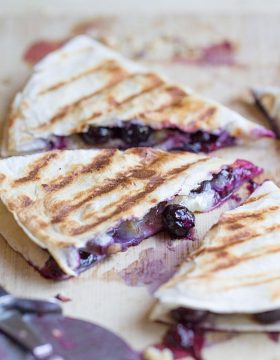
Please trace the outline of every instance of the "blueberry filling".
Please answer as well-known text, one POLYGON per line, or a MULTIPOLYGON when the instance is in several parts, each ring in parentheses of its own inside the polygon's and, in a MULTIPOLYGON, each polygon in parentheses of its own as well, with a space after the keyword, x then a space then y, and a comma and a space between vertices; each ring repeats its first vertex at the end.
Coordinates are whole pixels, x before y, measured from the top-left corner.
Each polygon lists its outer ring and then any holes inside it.
MULTIPOLYGON (((149 211, 143 218, 128 220, 121 223, 114 229, 105 234, 104 238, 90 240, 85 249, 75 250, 77 249, 69 250, 69 264, 74 263, 79 265, 71 266, 78 274, 101 260, 106 256, 117 251, 125 251, 128 247, 139 244, 143 240, 163 230, 167 231, 171 237, 176 239, 181 238, 192 240, 192 230, 195 225, 195 218, 193 212, 197 210, 189 209, 190 205, 176 204, 176 195, 172 204, 163 201, 149 211), (70 262, 71 255, 75 262, 70 262)), ((199 211, 206 212, 218 206, 229 197, 244 183, 249 181, 261 172, 261 170, 248 161, 238 160, 230 166, 224 166, 217 174, 213 174, 211 179, 204 181, 195 189, 190 192, 186 200, 187 204, 192 200, 202 196, 204 200, 207 196, 211 201, 199 211)), ((51 258, 40 272, 46 277, 59 279, 67 276, 59 268, 55 261, 51 258)))
POLYGON ((280 310, 272 310, 274 311, 270 311, 254 314, 254 319, 258 322, 264 324, 269 324, 274 323, 280 320, 280 310))
POLYGON ((186 208, 186 207, 174 204, 175 205, 167 205, 162 215, 163 227, 170 235, 178 237, 187 237, 190 231, 195 225, 195 218, 193 213, 186 208))
POLYGON ((66 137, 64 136, 52 136, 48 143, 48 150, 62 150, 67 148, 67 144, 66 137))
MULTIPOLYGON (((211 312, 204 310, 197 310, 180 307, 171 311, 170 312, 170 316, 172 320, 176 323, 182 324, 188 328, 199 327, 199 323, 206 323, 212 315, 218 315, 211 312)), ((276 310, 268 311, 266 312, 256 313, 252 315, 253 320, 259 323, 264 324, 272 324, 280 320, 280 310, 278 309, 276 310)), ((220 317, 223 314, 219 314, 220 317)), ((238 314, 241 315, 243 314, 238 314)))
POLYGON ((90 127, 86 133, 82 134, 83 140, 88 144, 95 145, 107 143, 113 136, 113 129, 112 129, 105 127, 90 127))
POLYGON ((191 349, 193 346, 194 340, 195 334, 194 336, 194 331, 185 327, 181 324, 177 324, 172 327, 169 330, 166 334, 164 338, 164 342, 167 347, 172 348, 176 348, 191 349))
MULTIPOLYGON (((69 276, 65 274, 54 259, 54 258, 50 256, 50 257, 46 263, 43 268, 39 269, 40 272, 45 278, 57 280, 62 280, 68 278, 69 276)), ((84 250, 80 250, 78 251, 79 261, 79 265, 77 269, 76 268, 77 273, 80 273, 86 270, 92 266, 103 258, 103 256, 96 254, 92 252, 91 253, 84 250)))
POLYGON ((105 147, 116 147, 121 149, 125 149, 129 147, 146 146, 160 148, 167 151, 178 150, 190 151, 195 153, 202 152, 209 152, 228 146, 235 145, 235 138, 230 135, 226 130, 217 130, 211 133, 206 131, 200 130, 192 132, 184 132, 178 129, 172 128, 168 128, 160 130, 153 129, 149 126, 130 123, 122 127, 96 127, 90 126, 87 132, 80 134, 84 142, 90 145, 102 145, 105 147))
MULTIPOLYGON (((234 191, 241 187, 242 184, 249 181, 254 177, 261 173, 261 169, 249 162, 244 160, 236 160, 234 164, 230 166, 223 167, 219 173, 213 175, 212 179, 204 181, 194 190, 190 194, 191 197, 195 197, 200 194, 211 193, 212 197, 212 208, 216 207, 222 203, 226 199, 231 196, 234 191)), ((256 186, 252 186, 252 192, 255 187, 256 186)))
POLYGON ((79 269, 82 270, 83 268, 87 268, 94 264, 98 259, 98 257, 96 254, 87 252, 88 251, 80 250, 79 249, 80 262, 79 269))
MULTIPOLYGON (((180 359, 189 356, 194 359, 198 360, 202 360, 202 350, 206 343, 206 338, 207 331, 213 332, 218 331, 222 331, 211 326, 211 319, 207 327, 207 321, 213 315, 217 315, 211 312, 203 310, 190 309, 182 307, 175 309, 170 312, 170 316, 174 323, 168 330, 164 336, 162 343, 157 347, 162 348, 166 348, 170 349, 175 359, 180 359), (206 323, 206 329, 204 326, 206 323)), ((253 319, 259 323, 266 325, 272 324, 280 320, 280 310, 272 310, 274 311, 269 311, 252 315, 253 319)), ((274 341, 278 342, 278 332, 276 333, 268 333, 269 337, 274 341)), ((223 314, 217 314, 219 316, 223 316, 223 314)))
POLYGON ((121 128, 121 138, 124 142, 126 144, 133 146, 137 146, 142 143, 146 142, 149 138, 152 132, 151 128, 147 126, 143 126, 134 124, 129 124, 131 125, 121 128))
POLYGON ((177 323, 179 323, 183 324, 188 327, 192 327, 194 325, 206 320, 206 319, 209 314, 209 312, 204 310, 195 310, 181 307, 171 311, 170 314, 171 318, 177 323))
POLYGON ((168 330, 163 339, 163 343, 162 344, 164 348, 169 348, 172 352, 174 356, 174 359, 184 358, 189 355, 192 359, 200 360, 202 359, 201 355, 205 340, 203 331, 195 328, 188 328, 181 324, 175 324, 168 330))

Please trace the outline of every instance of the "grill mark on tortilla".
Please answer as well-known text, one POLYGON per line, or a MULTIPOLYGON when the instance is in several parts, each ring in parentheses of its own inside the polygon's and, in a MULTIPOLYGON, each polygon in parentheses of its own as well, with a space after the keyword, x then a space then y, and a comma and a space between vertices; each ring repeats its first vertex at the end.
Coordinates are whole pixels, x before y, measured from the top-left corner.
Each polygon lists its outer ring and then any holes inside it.
MULTIPOLYGON (((217 263, 212 260, 216 259, 220 259, 221 263, 216 266, 216 267, 209 269, 206 275, 201 275, 198 277, 206 277, 212 273, 232 267, 242 262, 262 256, 265 254, 273 253, 280 250, 280 246, 272 246, 268 249, 266 248, 261 251, 257 254, 247 255, 243 255, 243 257, 239 257, 229 253, 228 250, 232 247, 246 242, 254 239, 270 232, 278 231, 280 228, 280 224, 276 224, 265 228, 260 232, 254 231, 248 231, 243 233, 241 239, 237 241, 220 246, 214 248, 204 249, 204 254, 206 255, 209 253, 214 253, 209 259, 208 264, 217 263)), ((235 239, 237 235, 231 237, 235 239)))
MULTIPOLYGON (((144 88, 139 92, 128 97, 124 100, 120 102, 113 101, 112 102, 112 98, 107 99, 111 104, 114 102, 114 107, 104 111, 105 112, 97 112, 93 113, 87 118, 79 121, 79 126, 81 130, 84 126, 84 124, 86 124, 92 121, 100 116, 106 116, 107 113, 113 112, 119 108, 120 108, 125 105, 129 105, 134 99, 148 93, 153 91, 161 87, 164 88, 164 86, 163 81, 159 80, 161 81, 156 82, 148 87, 144 88)), ((134 114, 132 118, 137 117, 137 114, 134 114)))
POLYGON ((60 190, 71 184, 79 175, 84 174, 90 173, 94 171, 104 170, 105 172, 106 167, 108 167, 113 160, 113 157, 117 150, 113 149, 107 149, 109 150, 104 150, 105 154, 103 153, 98 156, 95 158, 93 160, 90 164, 86 165, 81 168, 77 170, 76 170, 69 175, 63 176, 61 180, 60 181, 49 184, 42 184, 43 189, 47 192, 52 192, 60 190))
POLYGON ((89 201, 102 195, 107 194, 116 189, 127 184, 128 183, 133 181, 133 177, 139 179, 144 179, 146 175, 149 177, 156 172, 151 173, 150 169, 144 168, 150 166, 160 163, 170 156, 164 152, 161 157, 151 158, 151 159, 132 170, 131 169, 127 169, 123 172, 116 174, 115 178, 104 181, 103 186, 96 188, 89 189, 88 192, 89 193, 84 199, 80 200, 80 193, 75 195, 80 201, 76 204, 67 204, 61 207, 63 208, 59 210, 60 204, 55 204, 59 211, 57 215, 50 221, 53 223, 58 223, 62 221, 67 215, 73 211, 79 208, 83 205, 89 201))
MULTIPOLYGON (((242 255, 242 257, 229 253, 225 250, 220 251, 217 253, 216 260, 217 258, 221 259, 217 266, 210 268, 207 267, 207 272, 203 274, 193 275, 191 277, 192 279, 203 278, 211 278, 214 273, 214 279, 216 273, 223 270, 228 269, 247 261, 265 256, 266 255, 273 254, 276 252, 280 252, 280 246, 271 246, 268 250, 268 248, 264 249, 255 254, 242 255)), ((216 264, 213 257, 208 261, 212 264, 216 264)), ((245 286, 245 284, 239 286, 245 286)))
POLYGON ((223 286, 223 287, 222 291, 229 290, 231 289, 244 287, 260 285, 261 284, 275 281, 280 280, 280 275, 276 276, 275 276, 268 278, 266 278, 262 280, 256 280, 255 282, 253 278, 252 281, 249 281, 244 283, 240 283, 236 285, 228 286, 223 286))
POLYGON ((259 201, 260 200, 266 197, 267 195, 267 193, 263 193, 265 194, 261 194, 257 196, 250 196, 244 203, 244 205, 259 201))
POLYGON ((210 106, 212 107, 208 107, 200 113, 194 121, 199 123, 202 122, 206 121, 207 119, 209 120, 214 115, 217 110, 214 106, 210 106))
MULTIPOLYGON (((246 216, 245 218, 244 213, 241 217, 245 219, 245 224, 238 224, 240 225, 236 230, 238 230, 233 235, 224 237, 225 238, 220 239, 221 245, 219 245, 208 247, 202 247, 195 252, 196 257, 197 256, 203 253, 214 253, 217 251, 221 252, 226 249, 242 243, 253 239, 259 236, 261 236, 267 233, 276 231, 280 229, 280 224, 276 224, 269 226, 265 227, 262 232, 258 232, 252 229, 251 225, 246 224, 246 216)), ((224 223, 224 218, 221 223, 214 225, 212 229, 216 228, 223 227, 224 223)), ((273 212, 278 210, 277 206, 273 206, 269 208, 273 208, 273 212)), ((229 226, 235 225, 234 223, 229 226)), ((227 226, 225 230, 228 230, 227 226)), ((232 231, 235 229, 229 229, 232 231)), ((266 212, 266 209, 263 210, 266 212)), ((257 228, 257 226, 254 227, 257 228)))
POLYGON ((21 178, 15 180, 14 183, 15 186, 21 184, 28 182, 33 181, 40 179, 40 175, 39 177, 40 172, 43 168, 47 167, 50 161, 58 156, 58 154, 57 152, 53 152, 48 154, 47 154, 41 158, 37 161, 36 162, 27 175, 21 178))
POLYGON ((222 221, 219 223, 223 225, 232 224, 233 224, 239 221, 239 220, 243 221, 245 218, 247 222, 249 220, 248 219, 252 218, 257 220, 261 220, 269 214, 280 209, 280 205, 273 205, 264 209, 254 210, 254 212, 246 213, 247 212, 237 214, 225 215, 222 217, 222 221))
POLYGON ((63 118, 72 111, 74 111, 82 102, 87 100, 99 94, 129 77, 127 72, 123 69, 119 70, 116 70, 116 72, 114 75, 105 86, 100 89, 82 97, 72 103, 71 103, 67 105, 62 108, 46 122, 41 124, 37 127, 37 129, 46 128, 55 123, 63 118))
MULTIPOLYGON (((151 111, 151 112, 146 112, 143 116, 148 122, 149 120, 150 113, 153 119, 153 116, 155 121, 168 123, 170 121, 169 117, 175 117, 176 121, 172 120, 172 124, 174 127, 174 122, 178 126, 184 122, 184 126, 188 125, 190 128, 198 126, 200 122, 207 123, 205 122, 213 116, 217 109, 212 106, 202 110, 199 108, 200 112, 194 111, 184 104, 184 99, 182 99, 176 103, 166 107, 165 106, 161 109, 151 111), (192 117, 186 122, 186 116, 192 114, 192 117)), ((185 94, 185 97, 190 95, 185 94)))
POLYGON ((104 62, 88 69, 63 81, 57 83, 52 85, 49 87, 41 91, 38 95, 44 95, 48 93, 58 89, 71 83, 81 78, 86 76, 97 72, 100 70, 107 70, 108 68, 108 72, 113 72, 117 70, 124 70, 116 61, 112 60, 108 60, 104 62))
MULTIPOLYGON (((94 92, 79 99, 73 103, 68 105, 63 108, 55 115, 45 124, 41 124, 38 128, 49 127, 47 126, 51 125, 65 117, 72 111, 79 107, 83 102, 88 100, 93 97, 107 92, 113 87, 117 86, 130 78, 135 78, 141 74, 128 74, 127 72, 123 71, 116 76, 106 85, 102 88, 94 92)), ((144 75, 150 79, 150 84, 144 86, 143 89, 150 90, 154 89, 154 88, 163 84, 163 80, 157 76, 157 75, 150 73, 144 75)), ((88 119, 78 121, 80 130, 82 129, 82 125, 84 122, 88 122, 88 119)), ((112 101, 109 94, 108 98, 108 102, 112 101)), ((102 115, 102 113, 95 113, 96 116, 102 115)), ((139 96, 143 91, 134 95, 139 96)))
MULTIPOLYGON (((123 107, 125 105, 129 107, 130 103, 136 98, 154 91, 154 90, 162 88, 166 91, 165 92, 171 95, 171 101, 178 101, 178 99, 174 98, 173 99, 172 93, 173 87, 167 88, 166 89, 166 85, 161 82, 157 84, 156 84, 150 88, 144 90, 137 94, 132 95, 125 99, 124 101, 117 103, 115 107, 111 110, 111 108, 108 112, 100 113, 94 113, 90 116, 84 120, 80 121, 80 127, 83 123, 87 123, 91 121, 92 121, 102 115, 106 116, 106 113, 114 112, 115 111, 119 108, 123 107)), ((137 112, 131 116, 133 117, 133 118, 138 116, 137 112)), ((159 108, 160 109, 170 105, 168 104, 164 105, 159 108)), ((146 110, 143 114, 149 111, 150 110, 146 110)))
MULTIPOLYGON (((252 240, 257 237, 264 235, 264 233, 263 232, 259 232, 253 231, 250 229, 244 229, 237 234, 233 234, 232 236, 219 240, 225 244, 205 249, 204 247, 204 251, 210 253, 223 250, 245 242, 251 240, 252 240)), ((274 231, 278 229, 275 229, 271 228, 270 231, 274 231)), ((263 231, 267 230, 268 229, 264 229, 263 231)))
MULTIPOLYGON (((135 195, 126 197, 121 204, 119 204, 118 208, 113 210, 112 212, 107 215, 100 218, 96 221, 90 224, 84 225, 77 228, 72 231, 70 235, 76 236, 74 235, 79 235, 90 230, 98 225, 102 222, 107 220, 115 215, 120 211, 126 211, 130 209, 136 202, 142 199, 153 191, 159 186, 164 183, 168 179, 172 179, 180 173, 187 170, 190 167, 198 163, 203 162, 209 160, 204 158, 190 164, 186 164, 178 168, 173 169, 167 173, 162 176, 154 175, 156 176, 151 177, 148 183, 143 190, 135 195)), ((112 206, 112 204, 109 205, 112 206)))

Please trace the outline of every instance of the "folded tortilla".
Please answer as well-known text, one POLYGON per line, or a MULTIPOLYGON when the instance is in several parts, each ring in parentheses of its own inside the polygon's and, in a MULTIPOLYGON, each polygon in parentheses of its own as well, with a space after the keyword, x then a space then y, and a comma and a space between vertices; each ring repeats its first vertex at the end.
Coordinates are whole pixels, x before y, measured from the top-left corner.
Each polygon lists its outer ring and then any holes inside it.
POLYGON ((155 297, 159 300, 152 314, 152 318, 170 321, 170 310, 181 308, 206 311, 208 315, 200 322, 199 326, 205 329, 249 332, 260 331, 280 331, 279 311, 280 306, 280 263, 279 259, 280 243, 280 189, 270 181, 266 181, 240 206, 235 209, 225 212, 221 217, 218 224, 214 225, 204 239, 201 248, 191 256, 189 260, 184 263, 176 275, 156 292, 155 297), (270 313, 275 317, 271 321, 260 320, 270 313))
MULTIPOLYGON (((43 272, 50 271, 40 262, 49 258, 54 260, 64 274, 74 276, 95 262, 107 255, 124 250, 161 230, 161 213, 166 203, 172 202, 183 205, 194 213, 204 213, 222 204, 239 188, 262 171, 249 162, 239 160, 232 164, 228 161, 190 153, 171 153, 148 148, 133 148, 123 152, 116 150, 73 150, 55 151, 0 160, 0 184, 1 214, 6 208, 10 213, 0 217, 0 231, 15 250, 20 252, 32 265, 43 272), (196 190, 224 168, 230 168, 235 177, 232 189, 223 199, 219 199, 209 183, 206 191, 196 190), (11 223, 13 219, 22 231, 18 231, 20 245, 5 226, 7 222, 11 223), (34 252, 36 259, 29 258, 34 252), (85 268, 81 270, 81 262, 85 268), (24 250, 23 243, 28 249, 24 250)), ((223 178, 215 180, 221 188, 220 179, 227 192, 229 187, 223 178)))
MULTIPOLYGON (((147 125, 154 129, 174 128, 186 132, 194 132, 200 130, 211 133, 222 132, 223 141, 224 135, 244 140, 266 136, 274 136, 273 132, 259 125, 247 120, 238 114, 215 102, 201 97, 185 86, 174 84, 155 73, 125 58, 116 52, 86 36, 78 36, 70 41, 61 48, 47 56, 35 66, 31 77, 21 92, 16 95, 6 122, 6 127, 1 154, 5 156, 50 149, 50 145, 59 148, 80 148, 86 145, 77 134, 86 133, 90 127, 121 127, 134 122, 141 125, 147 125)), ((109 141, 108 147, 113 147, 113 142, 109 141)))

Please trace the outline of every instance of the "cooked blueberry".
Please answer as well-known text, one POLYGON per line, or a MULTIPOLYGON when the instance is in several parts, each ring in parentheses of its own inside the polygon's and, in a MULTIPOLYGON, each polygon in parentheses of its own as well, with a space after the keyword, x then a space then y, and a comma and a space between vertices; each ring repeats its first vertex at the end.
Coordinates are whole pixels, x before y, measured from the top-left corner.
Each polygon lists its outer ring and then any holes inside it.
POLYGON ((173 348, 179 348, 190 349, 193 347, 195 336, 194 331, 185 327, 181 324, 177 324, 170 328, 166 334, 164 338, 164 344, 168 347, 172 349, 173 348))
POLYGON ((58 265, 56 261, 51 257, 50 257, 43 267, 40 271, 40 272, 44 277, 57 280, 62 279, 65 277, 65 274, 58 265))
POLYGON ((105 143, 113 137, 113 130, 107 127, 95 127, 91 126, 86 133, 82 134, 82 136, 85 142, 89 144, 95 145, 96 144, 103 144, 105 143))
POLYGON ((66 148, 67 146, 66 137, 64 136, 53 136, 51 140, 49 142, 49 150, 61 150, 66 148))
POLYGON ((164 210, 162 215, 163 225, 166 230, 172 235, 179 237, 184 237, 188 235, 190 230, 194 227, 195 223, 195 218, 192 212, 185 207, 180 205, 175 204, 173 205, 168 205, 164 210))
POLYGON ((190 134, 192 144, 193 143, 205 143, 210 142, 210 140, 214 141, 212 140, 211 135, 212 136, 210 133, 203 131, 199 130, 190 134))
POLYGON ((134 146, 146 141, 147 141, 152 131, 152 129, 151 128, 147 126, 134 124, 131 124, 121 129, 121 137, 126 144, 134 145, 134 146))
POLYGON ((195 310, 181 307, 181 308, 176 309, 171 311, 170 314, 172 318, 172 319, 176 321, 176 323, 181 323, 185 325, 191 324, 190 325, 196 324, 204 320, 205 320, 208 315, 208 312, 203 310, 195 310))
POLYGON ((267 324, 274 323, 280 320, 280 310, 272 310, 274 311, 269 311, 256 314, 254 316, 257 321, 261 323, 267 324))
POLYGON ((234 186, 235 179, 233 174, 231 170, 229 169, 222 169, 219 173, 214 175, 212 180, 211 181, 212 187, 222 198, 226 196, 233 190, 234 186))
POLYGON ((252 193, 258 188, 259 184, 252 180, 251 179, 248 183, 247 188, 250 194, 252 193))
POLYGON ((97 261, 97 255, 83 250, 79 250, 80 262, 80 268, 88 267, 97 261))
POLYGON ((197 142, 198 143, 185 143, 183 147, 179 150, 183 150, 195 153, 198 153, 202 151, 202 148, 201 143, 197 142))

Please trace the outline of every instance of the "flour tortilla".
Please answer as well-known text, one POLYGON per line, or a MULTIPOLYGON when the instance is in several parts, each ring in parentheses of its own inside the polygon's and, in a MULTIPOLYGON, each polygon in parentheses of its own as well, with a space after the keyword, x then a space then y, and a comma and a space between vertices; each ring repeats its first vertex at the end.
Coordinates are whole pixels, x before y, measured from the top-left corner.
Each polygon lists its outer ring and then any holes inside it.
POLYGON ((184 131, 195 131, 199 129, 212 132, 221 128, 242 141, 262 137, 273 137, 273 133, 269 130, 244 118, 240 115, 213 101, 201 97, 185 86, 174 84, 163 77, 125 58, 117 53, 86 36, 78 36, 70 41, 61 48, 47 56, 34 67, 31 77, 21 92, 16 95, 6 122, 5 134, 2 149, 2 156, 8 156, 48 149, 50 139, 54 136, 67 136, 67 146, 71 148, 79 148, 84 145, 75 134, 86 132, 90 126, 121 126, 125 123, 137 119, 137 123, 148 125, 155 129, 160 129, 168 127, 178 128, 184 131))
POLYGON ((270 181, 266 181, 239 207, 224 213, 217 224, 211 229, 204 239, 201 248, 191 256, 190 261, 186 261, 175 276, 158 290, 155 295, 158 301, 151 318, 168 320, 170 310, 182 307, 210 311, 210 315, 201 326, 209 329, 233 331, 280 331, 280 321, 269 324, 262 324, 256 321, 253 314, 276 310, 280 309, 280 263, 279 259, 280 243, 280 189, 270 181))
MULTIPOLYGON (((0 160, 0 198, 3 206, 12 214, 15 221, 22 230, 28 238, 41 249, 48 250, 66 274, 75 275, 67 263, 67 252, 73 248, 80 249, 85 248, 88 242, 94 240, 99 246, 108 246, 108 253, 122 251, 121 246, 113 243, 107 233, 123 222, 135 219, 141 219, 158 204, 166 200, 179 202, 191 209, 197 209, 201 212, 208 211, 208 198, 203 202, 198 194, 197 198, 189 196, 191 190, 195 189, 203 181, 209 179, 225 165, 231 164, 230 161, 189 153, 170 153, 149 148, 133 148, 123 152, 111 149, 97 150, 72 150, 56 151, 10 158, 0 160)), ((2 223, 0 229, 5 237, 5 223, 2 223)))

